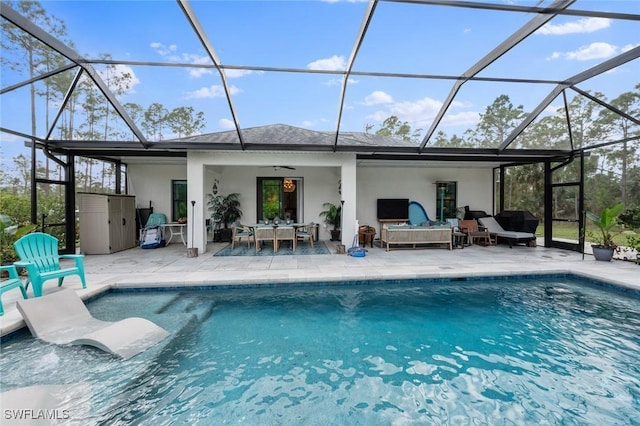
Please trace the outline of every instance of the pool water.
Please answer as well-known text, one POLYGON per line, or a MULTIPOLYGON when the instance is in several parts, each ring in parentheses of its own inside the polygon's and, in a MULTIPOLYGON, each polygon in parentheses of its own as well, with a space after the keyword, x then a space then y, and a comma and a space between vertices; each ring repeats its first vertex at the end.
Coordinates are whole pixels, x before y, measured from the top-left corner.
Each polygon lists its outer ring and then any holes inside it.
POLYGON ((638 424, 640 405, 640 309, 637 296, 583 284, 569 278, 544 278, 513 281, 403 282, 358 285, 287 287, 200 291, 111 293, 88 304, 94 316, 111 320, 133 315, 146 317, 169 329, 174 337, 125 362, 87 347, 58 347, 38 342, 27 335, 3 343, 0 383, 3 391, 34 384, 90 384, 86 396, 70 403, 70 419, 87 424, 220 424, 224 423, 329 425, 334 424, 584 424, 605 425, 638 424))

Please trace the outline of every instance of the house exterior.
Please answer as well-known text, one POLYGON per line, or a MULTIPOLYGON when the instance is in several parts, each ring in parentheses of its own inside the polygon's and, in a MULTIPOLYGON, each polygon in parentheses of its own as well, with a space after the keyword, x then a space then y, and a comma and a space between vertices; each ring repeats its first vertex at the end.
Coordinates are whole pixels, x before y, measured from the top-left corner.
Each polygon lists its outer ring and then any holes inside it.
MULTIPOLYGON (((128 193, 136 196, 138 207, 147 207, 151 201, 155 212, 161 212, 171 216, 172 206, 171 187, 172 181, 187 180, 187 205, 194 199, 193 224, 190 210, 187 216, 189 221, 187 234, 189 247, 197 247, 203 254, 207 249, 206 219, 212 218, 207 206, 207 194, 211 194, 214 181, 220 194, 239 193, 243 214, 242 223, 256 223, 258 219, 258 178, 291 178, 297 183, 297 204, 296 219, 300 221, 321 223, 318 237, 324 241, 330 238, 329 230, 319 215, 326 201, 339 205, 343 200, 342 244, 350 246, 357 229, 357 224, 367 224, 380 229, 376 211, 378 198, 406 198, 420 203, 432 220, 438 217, 436 182, 457 182, 456 202, 459 207, 467 205, 476 210, 483 210, 491 213, 493 209, 493 168, 496 163, 455 161, 383 161, 358 159, 356 152, 292 151, 219 151, 188 149, 186 158, 178 158, 157 160, 135 157, 127 159, 128 193)), ((277 125, 256 129, 255 135, 248 131, 249 137, 257 137, 261 134, 271 134, 276 130, 303 144, 312 141, 315 133, 323 137, 323 132, 314 132, 289 126, 277 125)), ((203 135, 183 142, 197 143, 197 139, 215 140, 218 135, 203 135)), ((356 134, 357 142, 367 138, 367 134, 356 134)), ((400 143, 391 139, 389 143, 400 143)))

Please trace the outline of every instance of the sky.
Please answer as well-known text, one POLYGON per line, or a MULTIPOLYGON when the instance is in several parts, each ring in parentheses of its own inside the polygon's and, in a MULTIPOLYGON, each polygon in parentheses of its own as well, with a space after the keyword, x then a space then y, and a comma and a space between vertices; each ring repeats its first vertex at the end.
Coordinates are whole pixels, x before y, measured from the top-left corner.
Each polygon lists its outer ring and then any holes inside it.
MULTIPOLYGON (((222 64, 249 67, 291 68, 306 70, 342 71, 346 68, 368 4, 357 1, 194 1, 190 3, 222 64)), ((460 75, 535 16, 520 13, 389 2, 379 2, 353 66, 353 71, 453 76, 460 75)), ((92 59, 108 53, 113 59, 162 63, 207 64, 212 63, 176 1, 43 1, 43 8, 64 22, 75 51, 92 59)), ((563 80, 640 44, 640 22, 575 16, 559 16, 481 72, 478 76, 549 80, 563 80)), ((242 70, 228 70, 226 74, 240 125, 245 128, 280 123, 317 130, 335 130, 339 109, 342 77, 338 75, 242 70)), ((352 75, 346 91, 341 126, 342 131, 364 131, 368 125, 376 127, 392 114, 425 133, 454 85, 451 79, 423 79, 352 75)), ((132 75, 130 87, 118 98, 121 103, 134 102, 145 108, 157 101, 169 110, 187 105, 205 113, 206 125, 203 134, 233 129, 233 121, 219 74, 215 69, 119 65, 115 71, 132 75)), ((470 82, 463 85, 438 129, 451 136, 475 125, 486 108, 501 94, 508 94, 512 102, 530 112, 555 87, 555 83, 537 84, 470 82)), ((603 91, 609 100, 640 83, 640 59, 579 85, 582 90, 603 91)), ((1 96, 1 126, 30 133, 29 108, 25 88, 1 96)), ((578 0, 571 8, 640 14, 640 2, 629 0, 578 0)), ((24 149, 21 139, 1 131, 0 143, 3 165, 24 149)), ((26 75, 2 66, 2 88, 24 80, 26 75)), ((43 108, 39 110, 38 136, 45 135, 43 108)), ((550 4, 546 2, 509 2, 518 5, 550 4)), ((559 99, 549 109, 562 106, 559 99)), ((104 75, 105 67, 95 66, 104 75)))

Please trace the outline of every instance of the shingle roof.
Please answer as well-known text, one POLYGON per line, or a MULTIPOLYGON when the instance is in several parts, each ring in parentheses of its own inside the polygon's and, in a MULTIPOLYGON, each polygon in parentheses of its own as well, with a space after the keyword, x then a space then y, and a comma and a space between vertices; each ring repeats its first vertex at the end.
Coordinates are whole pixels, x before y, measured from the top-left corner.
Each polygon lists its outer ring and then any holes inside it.
MULTIPOLYGON (((265 125, 241 130, 246 145, 261 144, 296 146, 332 146, 335 142, 335 133, 327 131, 318 131, 282 124, 265 125)), ((406 147, 416 148, 418 144, 390 137, 360 132, 340 132, 337 144, 347 146, 373 146, 406 147)), ((233 130, 221 132, 204 134, 169 140, 165 142, 216 144, 239 144, 238 132, 233 130)))

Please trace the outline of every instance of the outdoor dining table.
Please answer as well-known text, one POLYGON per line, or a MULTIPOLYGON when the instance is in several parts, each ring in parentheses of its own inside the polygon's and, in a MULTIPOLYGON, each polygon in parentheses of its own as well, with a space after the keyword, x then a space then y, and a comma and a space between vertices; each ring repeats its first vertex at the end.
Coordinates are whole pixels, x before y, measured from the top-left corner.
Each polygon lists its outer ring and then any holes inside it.
POLYGON ((251 229, 253 233, 256 252, 261 250, 261 241, 273 241, 274 248, 274 252, 276 252, 278 248, 277 239, 277 230, 279 227, 286 228, 293 228, 294 232, 294 238, 297 238, 296 235, 299 228, 311 226, 309 223, 301 223, 282 221, 275 223, 274 222, 245 225, 251 229), (264 230, 272 230, 272 232, 264 232, 264 230))

